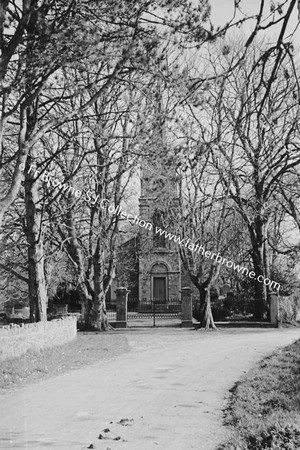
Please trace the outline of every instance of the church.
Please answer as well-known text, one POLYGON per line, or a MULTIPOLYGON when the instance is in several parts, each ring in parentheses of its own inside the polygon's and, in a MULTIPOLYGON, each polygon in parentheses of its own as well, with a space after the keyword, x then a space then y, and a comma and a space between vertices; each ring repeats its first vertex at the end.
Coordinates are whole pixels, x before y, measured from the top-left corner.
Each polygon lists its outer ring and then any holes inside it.
POLYGON ((139 202, 139 216, 148 226, 138 226, 136 235, 122 244, 119 249, 116 276, 112 288, 112 295, 111 300, 113 301, 115 296, 114 291, 117 286, 126 286, 129 290, 129 299, 137 301, 141 304, 154 300, 160 303, 171 301, 175 299, 180 299, 180 292, 182 287, 191 286, 188 276, 182 269, 178 244, 170 241, 161 231, 172 232, 172 223, 176 219, 167 217, 166 211, 171 208, 176 213, 176 206, 178 202, 178 189, 174 174, 169 173, 168 169, 160 167, 156 164, 152 163, 147 165, 142 164, 140 178, 141 188, 139 202))

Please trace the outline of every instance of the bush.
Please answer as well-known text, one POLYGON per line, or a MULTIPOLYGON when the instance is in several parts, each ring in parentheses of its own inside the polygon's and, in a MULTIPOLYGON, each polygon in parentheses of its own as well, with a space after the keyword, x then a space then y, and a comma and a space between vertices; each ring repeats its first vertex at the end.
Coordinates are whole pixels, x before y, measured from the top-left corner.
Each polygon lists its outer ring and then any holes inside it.
POLYGON ((66 282, 62 282, 58 285, 56 293, 53 298, 49 299, 48 307, 50 312, 55 305, 67 304, 69 312, 73 312, 81 310, 80 296, 77 290, 70 287, 70 285, 66 282))
POLYGON ((254 436, 252 435, 247 438, 247 446, 245 450, 298 450, 300 447, 300 430, 295 427, 296 426, 288 425, 283 426, 279 424, 271 426, 265 430, 258 436, 254 436))
POLYGON ((247 318, 253 314, 253 309, 254 301, 250 298, 246 298, 240 294, 234 294, 229 292, 226 297, 220 297, 212 302, 212 310, 213 316, 215 320, 222 320, 230 318, 234 319, 240 319, 247 318))
MULTIPOLYGON (((222 296, 218 297, 217 295, 211 295, 211 306, 213 317, 215 321, 220 321, 228 319, 239 319, 248 318, 253 315, 253 311, 254 301, 252 298, 243 296, 242 294, 234 294, 229 292, 226 297, 222 296)), ((193 316, 196 320, 200 321, 200 305, 199 300, 193 304, 193 316)))
POLYGON ((290 265, 285 263, 281 261, 279 262, 277 267, 273 267, 271 271, 270 278, 274 280, 280 284, 280 294, 283 296, 289 296, 300 290, 300 284, 299 280, 297 276, 297 272, 294 268, 294 264, 290 265))
POLYGON ((290 295, 292 296, 284 297, 280 297, 279 300, 279 321, 281 324, 284 323, 295 323, 297 319, 297 314, 299 309, 298 305, 297 296, 295 295, 290 295))
MULTIPOLYGON (((222 296, 218 297, 214 295, 211 296, 211 306, 213 317, 215 321, 220 321, 228 319, 239 319, 248 318, 253 315, 253 310, 254 302, 252 298, 245 297, 241 294, 228 293, 226 297, 222 296)), ((196 320, 200 321, 200 306, 199 301, 193 304, 193 316, 196 320)))
POLYGON ((228 310, 226 307, 226 298, 218 297, 220 298, 212 299, 211 305, 212 313, 212 314, 215 321, 225 320, 226 315, 228 315, 228 310))

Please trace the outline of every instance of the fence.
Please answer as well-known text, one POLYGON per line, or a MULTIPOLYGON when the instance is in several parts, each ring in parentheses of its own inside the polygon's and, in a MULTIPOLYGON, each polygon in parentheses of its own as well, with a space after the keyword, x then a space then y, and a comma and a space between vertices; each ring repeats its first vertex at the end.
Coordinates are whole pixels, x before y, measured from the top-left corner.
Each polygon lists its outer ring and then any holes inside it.
POLYGON ((117 298, 115 304, 109 303, 107 305, 107 314, 109 322, 116 328, 126 328, 127 326, 128 320, 139 320, 141 326, 145 325, 142 321, 146 319, 153 319, 153 326, 156 326, 156 319, 172 320, 177 319, 180 323, 182 327, 192 327, 192 309, 191 292, 190 288, 183 288, 181 291, 181 298, 157 299, 157 298, 149 300, 143 299, 140 302, 139 299, 128 299, 128 291, 125 287, 121 287, 116 290, 117 298))

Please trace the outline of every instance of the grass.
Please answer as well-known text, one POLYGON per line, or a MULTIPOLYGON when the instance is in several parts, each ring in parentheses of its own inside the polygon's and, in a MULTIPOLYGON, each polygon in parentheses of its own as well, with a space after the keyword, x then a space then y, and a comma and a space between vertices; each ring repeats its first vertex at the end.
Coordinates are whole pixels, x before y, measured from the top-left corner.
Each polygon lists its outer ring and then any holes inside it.
POLYGON ((295 343, 283 349, 277 351, 263 360, 240 381, 234 387, 231 391, 231 399, 225 413, 225 424, 231 428, 231 436, 226 443, 220 446, 218 450, 264 450, 268 449, 275 450, 300 450, 300 340, 295 343))
POLYGON ((0 390, 5 390, 17 387, 47 378, 65 373, 71 370, 95 363, 113 358, 125 352, 129 351, 129 345, 126 336, 122 335, 116 335, 109 333, 89 334, 84 334, 78 333, 76 339, 67 344, 61 346, 57 346, 40 352, 34 352, 30 351, 20 357, 0 362, 0 390))

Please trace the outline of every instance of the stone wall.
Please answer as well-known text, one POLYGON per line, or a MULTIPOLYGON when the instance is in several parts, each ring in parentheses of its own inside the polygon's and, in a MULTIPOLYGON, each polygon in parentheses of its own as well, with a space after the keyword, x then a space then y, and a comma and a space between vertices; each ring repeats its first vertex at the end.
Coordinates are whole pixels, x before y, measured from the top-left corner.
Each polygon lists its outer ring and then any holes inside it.
POLYGON ((64 344, 72 340, 76 337, 77 329, 76 324, 77 320, 76 317, 66 317, 66 318, 50 321, 46 323, 41 322, 37 323, 16 325, 14 324, 0 328, 0 361, 6 359, 18 357, 26 353, 28 350, 39 351, 43 349, 52 347, 64 344))

